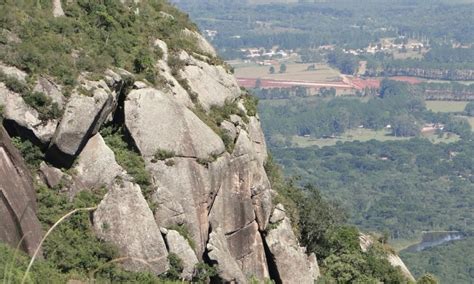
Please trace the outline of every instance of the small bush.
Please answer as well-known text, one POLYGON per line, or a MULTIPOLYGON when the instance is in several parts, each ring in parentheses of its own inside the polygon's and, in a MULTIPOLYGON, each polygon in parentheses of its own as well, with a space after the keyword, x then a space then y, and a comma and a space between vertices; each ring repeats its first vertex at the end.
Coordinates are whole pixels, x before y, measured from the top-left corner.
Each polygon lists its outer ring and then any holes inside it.
POLYGON ((26 104, 37 110, 40 116, 41 121, 42 120, 55 119, 61 117, 62 113, 57 103, 53 103, 51 98, 43 93, 39 92, 28 92, 22 96, 26 104))
POLYGON ((19 94, 23 94, 27 92, 29 89, 27 85, 13 77, 7 75, 1 71, 0 72, 0 82, 3 82, 6 86, 9 89, 14 92, 19 94))
POLYGON ((177 280, 181 279, 181 274, 184 268, 182 259, 176 254, 174 253, 169 253, 168 258, 168 262, 169 260, 170 267, 166 274, 167 278, 171 280, 177 280))
POLYGON ((29 167, 30 169, 34 170, 38 169, 40 164, 43 160, 44 159, 44 155, 38 146, 36 146, 31 142, 28 140, 22 139, 19 137, 13 137, 12 140, 13 145, 19 150, 22 156, 29 167))
POLYGON ((247 115, 252 116, 256 116, 257 114, 258 108, 257 110, 258 104, 258 98, 255 97, 249 94, 248 94, 243 97, 244 101, 243 103, 245 108, 247 111, 247 115))
POLYGON ((0 103, 0 123, 2 122, 4 115, 5 109, 4 105, 1 105, 0 103))
POLYGON ((144 194, 145 198, 149 199, 152 190, 151 186, 151 178, 145 166, 145 162, 141 156, 131 147, 127 143, 124 137, 122 129, 115 129, 111 127, 107 127, 101 130, 101 133, 107 145, 111 148, 115 155, 117 161, 127 172, 141 188, 144 194))
POLYGON ((196 274, 194 278, 193 277, 193 282, 202 283, 207 283, 207 281, 211 278, 216 277, 218 274, 218 270, 216 266, 214 265, 210 265, 203 262, 197 263, 195 268, 196 274))
POLYGON ((160 161, 172 158, 176 156, 175 152, 166 150, 164 149, 159 149, 155 152, 154 157, 155 160, 160 160, 160 161))

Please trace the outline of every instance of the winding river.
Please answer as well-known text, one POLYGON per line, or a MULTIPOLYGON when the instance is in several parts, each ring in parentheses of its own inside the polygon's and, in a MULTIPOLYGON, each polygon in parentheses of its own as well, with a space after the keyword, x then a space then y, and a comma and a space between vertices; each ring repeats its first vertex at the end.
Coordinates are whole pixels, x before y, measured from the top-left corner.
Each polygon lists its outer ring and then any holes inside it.
POLYGON ((405 249, 405 251, 412 252, 419 252, 429 248, 435 247, 448 242, 459 240, 463 239, 465 236, 460 232, 450 231, 452 232, 425 232, 420 243, 413 245, 405 249))

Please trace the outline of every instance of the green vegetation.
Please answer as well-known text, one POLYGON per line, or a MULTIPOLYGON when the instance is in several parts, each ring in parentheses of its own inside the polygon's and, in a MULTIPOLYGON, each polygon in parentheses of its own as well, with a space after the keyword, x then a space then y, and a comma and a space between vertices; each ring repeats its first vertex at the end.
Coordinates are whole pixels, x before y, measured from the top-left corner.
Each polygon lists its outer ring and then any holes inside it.
POLYGON ((426 107, 430 110, 434 112, 443 112, 450 113, 463 112, 468 104, 468 102, 464 101, 426 101, 426 107))
POLYGON ((19 67, 31 74, 47 74, 56 78, 65 85, 74 85, 78 74, 84 71, 100 73, 111 66, 120 67, 144 76, 151 82, 155 81, 154 62, 162 56, 162 51, 152 45, 155 39, 164 40, 172 50, 185 50, 189 52, 200 52, 193 38, 182 35, 182 29, 197 30, 196 26, 189 21, 188 16, 180 12, 174 7, 163 0, 134 2, 129 0, 126 5, 116 1, 95 1, 85 0, 62 3, 67 17, 54 18, 51 14, 52 8, 51 1, 41 0, 34 3, 30 1, 5 1, 1 3, 0 21, 3 27, 20 37, 21 42, 9 42, 0 49, 0 59, 6 63, 19 67))
MULTIPOLYGON (((474 280, 472 261, 472 255, 474 255, 474 238, 471 236, 465 239, 444 244, 439 246, 426 249, 420 252, 411 252, 401 251, 401 257, 410 269, 413 274, 418 277, 426 273, 434 274, 440 281, 440 283, 472 283, 474 280)), ((423 283, 431 283, 429 282, 420 282, 423 283)))
POLYGON ((0 123, 2 122, 4 115, 5 109, 4 105, 0 104, 0 123))
POLYGON ((263 125, 271 147, 277 147, 288 146, 287 140, 295 136, 318 138, 329 138, 342 135, 351 130, 362 128, 379 131, 389 126, 393 136, 404 137, 412 137, 421 135, 421 130, 424 125, 429 123, 446 125, 442 131, 443 133, 451 132, 465 138, 471 136, 471 128, 467 121, 458 118, 449 113, 435 113, 426 109, 425 102, 422 97, 412 92, 412 86, 408 84, 384 79, 381 86, 380 97, 358 98, 339 97, 333 98, 303 98, 295 97, 287 100, 285 104, 273 104, 266 101, 261 104, 260 113, 263 125))
POLYGON ((107 145, 111 148, 115 155, 117 161, 127 172, 141 188, 146 199, 149 200, 152 190, 150 186, 151 182, 150 176, 145 167, 145 162, 138 152, 127 143, 124 136, 122 128, 116 128, 109 126, 102 129, 101 133, 107 145))
MULTIPOLYGON (((0 280, 3 283, 20 283, 23 277, 29 262, 29 257, 22 252, 0 243, 0 280)), ((52 283, 61 283, 65 282, 65 277, 56 268, 46 261, 38 260, 33 267, 28 278, 27 283, 39 283, 39 279, 47 279, 52 283)))
POLYGON ((257 114, 258 102, 258 98, 249 94, 247 94, 242 98, 244 99, 243 102, 244 106, 247 111, 247 115, 252 116, 256 116, 257 114))
POLYGON ((203 262, 199 262, 196 266, 195 268, 196 272, 196 276, 193 278, 193 282, 198 283, 205 283, 210 278, 216 277, 218 274, 218 270, 217 266, 213 265, 212 266, 203 262))
POLYGON ((194 113, 216 133, 220 136, 224 143, 227 151, 231 154, 236 144, 226 131, 220 128, 220 126, 224 120, 229 120, 231 115, 235 114, 240 116, 244 121, 249 121, 246 113, 238 108, 237 100, 233 101, 226 101, 222 107, 212 105, 208 113, 200 104, 196 104, 196 106, 193 110, 194 113))
POLYGON ((472 231, 472 224, 468 215, 474 213, 468 204, 474 201, 471 192, 474 188, 471 174, 474 168, 472 141, 464 140, 449 144, 434 144, 424 139, 413 139, 405 141, 378 142, 378 141, 339 143, 334 146, 321 148, 315 147, 301 148, 273 149, 274 156, 284 165, 288 175, 298 175, 303 183, 311 183, 320 188, 324 196, 340 202, 351 214, 350 222, 366 230, 380 232, 388 229, 393 239, 415 238, 421 231, 442 230, 458 230, 464 232, 472 231))
POLYGON ((163 149, 158 149, 154 155, 154 159, 157 160, 166 160, 174 157, 177 155, 172 151, 165 150, 163 149))
MULTIPOLYGON (((470 102, 465 106, 464 113, 469 116, 472 117, 474 117, 474 102, 470 101, 472 102, 470 102)), ((1 110, 0 112, 1 114, 1 110)))
POLYGON ((30 169, 35 170, 39 168, 40 164, 43 160, 44 159, 44 155, 40 149, 40 148, 36 146, 28 140, 22 139, 19 137, 13 137, 12 140, 13 145, 19 150, 22 156, 27 164, 30 168, 30 169))
POLYGON ((180 280, 181 278, 181 274, 184 268, 182 259, 176 254, 174 253, 169 253, 168 258, 168 262, 169 260, 170 267, 166 274, 167 274, 167 278, 171 279, 172 280, 180 280))
POLYGON ((317 283, 375 283, 379 282, 390 283, 407 283, 399 269, 392 266, 386 258, 388 249, 377 242, 366 252, 362 252, 359 243, 359 232, 357 228, 346 224, 347 217, 344 211, 337 203, 326 201, 317 189, 309 185, 301 188, 296 185, 294 179, 283 180, 279 167, 274 164, 271 157, 266 165, 266 170, 273 187, 279 194, 275 202, 281 202, 284 206, 295 227, 293 228, 300 239, 302 245, 306 246, 308 252, 314 252, 318 259, 323 276, 317 283))

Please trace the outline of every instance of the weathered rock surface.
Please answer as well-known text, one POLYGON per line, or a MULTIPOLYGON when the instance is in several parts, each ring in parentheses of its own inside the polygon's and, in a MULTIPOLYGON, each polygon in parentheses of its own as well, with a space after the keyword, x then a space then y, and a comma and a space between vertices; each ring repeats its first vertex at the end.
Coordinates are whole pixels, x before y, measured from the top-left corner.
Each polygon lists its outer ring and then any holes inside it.
POLYGON ((265 238, 270 254, 277 269, 279 281, 282 283, 314 283, 317 269, 314 256, 306 256, 304 248, 299 246, 297 239, 292 230, 291 224, 289 219, 286 217, 281 221, 275 223, 276 228, 269 231, 265 238))
POLYGON ((117 164, 113 151, 108 147, 100 134, 97 134, 89 139, 89 140, 79 156, 78 155, 77 164, 74 168, 76 171, 76 178, 80 179, 83 185, 88 188, 98 188, 109 185, 114 181, 116 177, 124 173, 122 167, 117 164))
POLYGON ((221 66, 214 66, 196 59, 190 56, 186 60, 188 64, 184 68, 180 73, 181 77, 186 78, 192 91, 198 94, 198 99, 205 109, 208 109, 214 105, 222 106, 228 100, 233 100, 241 95, 240 89, 234 76, 230 74, 221 66))
POLYGON ((42 237, 41 226, 36 215, 36 196, 32 178, 19 152, 14 148, 6 131, 0 125, 0 241, 4 242, 15 248, 22 241, 20 248, 31 255, 36 249, 42 237))
POLYGON ((39 113, 25 103, 21 95, 11 91, 2 83, 0 83, 0 101, 4 108, 3 116, 6 121, 5 123, 10 126, 9 129, 23 137, 27 138, 37 145, 47 145, 52 138, 56 129, 57 124, 57 120, 51 120, 44 122, 39 119, 39 113))
POLYGON ((194 275, 195 266, 199 262, 197 258, 195 253, 191 247, 188 241, 175 230, 168 230, 165 236, 167 245, 168 245, 169 253, 173 253, 177 255, 181 259, 183 263, 183 271, 181 275, 182 279, 186 280, 191 281, 194 275))
POLYGON ((54 188, 60 184, 64 176, 64 174, 61 170, 48 165, 44 162, 43 161, 40 165, 39 174, 44 183, 50 188, 54 188))
POLYGON ((218 272, 219 276, 224 283, 248 283, 246 278, 238 264, 231 254, 229 250, 228 244, 224 233, 221 228, 217 228, 210 233, 209 241, 207 245, 208 255, 211 260, 217 262, 218 266, 218 272))
POLYGON ((27 73, 15 67, 6 65, 0 62, 0 72, 2 72, 6 75, 15 79, 21 82, 26 83, 27 73))
POLYGON ((217 192, 221 187, 222 181, 227 170, 228 156, 224 155, 215 162, 206 167, 196 162, 196 159, 182 158, 173 158, 174 166, 167 166, 165 161, 159 161, 155 163, 148 163, 148 168, 151 173, 156 184, 156 190, 153 196, 153 201, 156 205, 155 216, 160 227, 169 227, 173 225, 183 225, 187 227, 190 232, 196 246, 196 251, 198 258, 202 258, 208 238, 209 225, 209 221, 208 217, 210 208, 213 206, 214 198, 217 192))
POLYGON ((160 231, 154 219, 153 214, 142 194, 139 186, 125 180, 122 184, 114 184, 99 205, 93 216, 94 228, 99 237, 117 246, 120 252, 122 257, 129 257, 123 263, 125 268, 132 271, 151 271, 157 274, 165 272, 169 267, 167 259, 168 253, 160 231))
POLYGON ((224 152, 225 148, 223 143, 219 136, 215 133, 191 111, 182 105, 178 104, 165 94, 155 89, 147 88, 146 89, 134 90, 128 95, 125 104, 125 120, 126 126, 141 154, 146 157, 151 157, 159 150, 165 150, 173 152, 178 156, 206 159, 214 155, 218 155, 224 152))
POLYGON ((198 48, 200 49, 207 54, 213 56, 217 56, 216 52, 214 48, 202 35, 197 32, 189 30, 190 29, 187 29, 183 30, 183 35, 188 36, 193 38, 196 40, 198 48))
POLYGON ((34 88, 33 89, 34 92, 38 92, 46 94, 47 96, 51 98, 52 102, 57 104, 60 109, 62 109, 65 103, 65 98, 62 93, 61 91, 61 87, 53 82, 53 81, 45 77, 40 77, 37 82, 34 88))
POLYGON ((61 0, 53 0, 53 16, 56 17, 60 17, 65 15, 63 10, 62 7, 61 0))
POLYGON ((95 89, 93 98, 77 94, 73 94, 65 108, 64 114, 52 140, 47 153, 47 159, 54 164, 68 168, 72 165, 74 159, 80 152, 87 142, 90 137, 97 133, 102 124, 113 109, 114 98, 112 94, 108 93, 102 89, 95 89))
POLYGON ((250 117, 250 121, 248 125, 248 131, 250 138, 254 145, 255 152, 256 152, 260 162, 263 165, 266 160, 267 160, 268 156, 265 138, 261 127, 260 120, 256 117, 250 117))

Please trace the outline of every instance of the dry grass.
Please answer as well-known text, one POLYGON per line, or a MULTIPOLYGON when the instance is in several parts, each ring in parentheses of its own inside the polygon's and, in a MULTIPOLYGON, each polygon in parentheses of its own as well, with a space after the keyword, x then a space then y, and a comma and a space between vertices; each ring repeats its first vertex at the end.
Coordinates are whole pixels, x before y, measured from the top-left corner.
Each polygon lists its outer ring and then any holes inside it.
POLYGON ((316 64, 316 70, 312 71, 307 71, 308 66, 313 65, 311 64, 287 63, 287 72, 282 74, 278 73, 279 65, 275 65, 276 73, 270 75, 269 70, 270 66, 262 66, 255 64, 235 65, 235 73, 236 77, 249 78, 255 78, 279 80, 293 80, 315 82, 341 82, 340 72, 332 68, 325 64, 316 64))
POLYGON ((433 111, 434 112, 443 112, 447 113, 454 112, 460 112, 464 111, 465 108, 468 103, 467 101, 427 101, 426 104, 427 108, 433 111))

